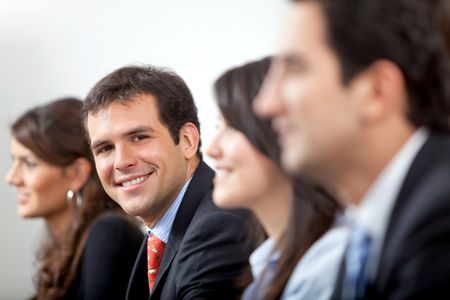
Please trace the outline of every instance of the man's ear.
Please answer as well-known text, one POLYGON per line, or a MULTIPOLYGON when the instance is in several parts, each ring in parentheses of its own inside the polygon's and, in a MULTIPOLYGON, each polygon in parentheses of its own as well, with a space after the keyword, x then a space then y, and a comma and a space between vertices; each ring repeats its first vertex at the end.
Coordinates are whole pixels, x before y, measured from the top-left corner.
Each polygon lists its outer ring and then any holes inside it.
POLYGON ((361 82, 355 83, 361 85, 360 92, 365 94, 361 98, 360 108, 365 122, 373 123, 390 116, 397 115, 405 115, 407 106, 407 95, 403 75, 399 67, 389 60, 378 60, 373 63, 362 73, 354 79, 361 82))
POLYGON ((200 138, 198 129, 193 123, 189 122, 187 122, 181 127, 179 135, 180 135, 180 139, 179 144, 183 151, 186 159, 189 159, 193 157, 197 154, 199 143, 200 138))
POLYGON ((70 181, 70 189, 75 191, 79 191, 87 182, 92 169, 91 162, 90 164, 89 160, 83 157, 79 157, 71 165, 66 168, 66 176, 68 176, 70 181))

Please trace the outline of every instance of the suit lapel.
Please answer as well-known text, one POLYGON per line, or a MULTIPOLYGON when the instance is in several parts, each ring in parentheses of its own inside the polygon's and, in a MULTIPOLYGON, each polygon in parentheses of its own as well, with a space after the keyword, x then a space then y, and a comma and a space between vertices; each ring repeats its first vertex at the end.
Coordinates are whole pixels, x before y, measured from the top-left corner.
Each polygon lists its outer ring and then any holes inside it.
POLYGON ((442 154, 440 150, 441 141, 436 134, 431 133, 430 136, 418 153, 411 166, 407 174, 400 190, 389 221, 380 256, 380 260, 377 273, 378 275, 375 281, 375 287, 379 290, 384 290, 387 284, 390 280, 390 274, 392 274, 392 270, 395 266, 393 263, 396 254, 403 241, 393 237, 399 237, 398 230, 404 228, 399 223, 403 219, 401 215, 405 212, 405 208, 411 200, 411 198, 415 193, 416 188, 420 188, 420 182, 424 177, 424 175, 429 173, 429 169, 438 164, 442 154))
POLYGON ((148 282, 147 273, 147 248, 146 237, 142 244, 135 262, 130 278, 128 286, 127 291, 126 299, 130 300, 137 299, 144 299, 148 298, 149 294, 148 282))
MULTIPOLYGON (((371 299, 372 288, 383 290, 389 280, 389 275, 393 266, 391 262, 393 258, 391 254, 399 248, 396 240, 391 237, 397 233, 392 230, 398 226, 399 217, 412 194, 423 176, 429 167, 433 165, 439 156, 439 139, 433 138, 433 133, 421 148, 413 161, 402 185, 393 208, 387 227, 386 233, 381 251, 377 274, 375 282, 367 287, 366 297, 371 299)), ((340 299, 342 293, 343 277, 345 273, 345 255, 341 264, 332 298, 333 299, 340 299)))
POLYGON ((169 240, 165 248, 163 259, 161 263, 160 269, 157 276, 153 289, 152 296, 154 295, 158 295, 160 294, 160 290, 164 284, 166 276, 174 258, 177 252, 178 248, 180 242, 178 241, 171 240, 169 236, 169 240))
POLYGON ((212 187, 212 180, 214 173, 212 169, 203 162, 201 162, 194 174, 181 203, 177 213, 170 233, 168 242, 166 246, 162 262, 154 285, 154 289, 151 295, 159 295, 164 284, 171 265, 186 231, 189 226, 196 211, 203 197, 212 187))

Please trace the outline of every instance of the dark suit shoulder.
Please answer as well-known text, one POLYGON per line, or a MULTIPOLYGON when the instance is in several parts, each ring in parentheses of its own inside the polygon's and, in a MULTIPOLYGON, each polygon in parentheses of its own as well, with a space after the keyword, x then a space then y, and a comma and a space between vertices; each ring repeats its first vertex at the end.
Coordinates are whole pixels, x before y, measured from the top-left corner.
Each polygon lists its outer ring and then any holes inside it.
POLYGON ((450 201, 446 201, 450 196, 450 136, 444 135, 432 134, 429 139, 424 145, 413 162, 408 172, 401 188, 391 216, 387 238, 391 234, 390 230, 394 230, 397 228, 401 230, 413 230, 412 226, 423 226, 426 222, 433 226, 433 222, 428 222, 450 209, 450 201))
POLYGON ((173 267, 176 272, 176 287, 178 292, 177 299, 235 299, 241 292, 243 287, 238 282, 244 270, 248 265, 248 257, 251 251, 244 243, 248 232, 246 228, 248 212, 236 210, 224 210, 216 207, 212 202, 206 201, 201 204, 189 227, 179 248, 177 258, 173 267))
POLYGON ((427 141, 419 152, 408 172, 391 216, 382 251, 378 273, 378 277, 374 287, 370 290, 371 298, 400 299, 432 299, 443 293, 449 298, 448 287, 450 283, 450 260, 447 255, 450 248, 450 137, 432 133, 427 141))
POLYGON ((96 219, 89 230, 88 236, 82 258, 79 275, 77 283, 73 288, 77 295, 76 299, 124 299, 128 281, 134 261, 143 237, 142 233, 138 226, 131 221, 127 217, 109 213, 105 213, 96 219))
POLYGON ((136 241, 141 242, 144 236, 137 223, 133 222, 129 217, 114 213, 106 213, 95 220, 94 224, 91 227, 87 243, 87 246, 91 246, 97 244, 107 244, 111 247, 124 247, 118 242, 123 241, 136 241), (115 243, 111 243, 112 240, 117 242, 115 243))
POLYGON ((247 210, 227 210, 219 209, 216 207, 210 207, 210 210, 202 211, 194 217, 192 222, 186 233, 183 243, 184 242, 194 236, 200 236, 204 237, 207 235, 225 236, 234 235, 243 239, 246 234, 247 221, 250 214, 247 210))

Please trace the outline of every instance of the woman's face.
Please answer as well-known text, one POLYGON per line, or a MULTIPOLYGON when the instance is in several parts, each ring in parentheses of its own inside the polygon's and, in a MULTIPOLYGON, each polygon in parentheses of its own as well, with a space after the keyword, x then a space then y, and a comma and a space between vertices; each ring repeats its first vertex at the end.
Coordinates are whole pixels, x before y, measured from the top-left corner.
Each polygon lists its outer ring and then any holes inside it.
POLYGON ((51 165, 38 158, 34 153, 12 137, 11 144, 11 151, 13 162, 6 176, 6 182, 16 187, 18 193, 17 197, 18 207, 17 212, 20 217, 27 218, 41 217, 48 219, 58 215, 66 213, 69 208, 66 198, 67 191, 70 189, 70 183, 62 167, 51 165))
POLYGON ((252 209, 267 197, 281 181, 286 182, 287 180, 275 163, 264 155, 254 147, 243 133, 229 126, 221 115, 219 122, 219 128, 206 151, 208 155, 214 159, 215 163, 216 174, 214 180, 213 200, 219 207, 243 207, 252 209))

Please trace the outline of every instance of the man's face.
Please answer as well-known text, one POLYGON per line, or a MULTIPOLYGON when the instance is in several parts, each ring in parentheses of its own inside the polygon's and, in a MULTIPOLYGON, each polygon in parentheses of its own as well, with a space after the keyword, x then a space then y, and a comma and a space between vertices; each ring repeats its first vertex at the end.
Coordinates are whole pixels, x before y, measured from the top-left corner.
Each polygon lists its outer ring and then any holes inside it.
POLYGON ((114 102, 97 113, 88 115, 87 127, 97 171, 103 186, 108 194, 130 215, 141 217, 147 225, 151 225, 158 220, 174 200, 187 180, 187 164, 181 144, 175 145, 167 127, 160 122, 156 98, 151 95, 138 95, 125 103, 114 102))
POLYGON ((327 43, 324 19, 320 7, 314 2, 294 3, 291 9, 286 28, 282 37, 280 55, 274 61, 255 104, 255 109, 258 114, 264 117, 272 117, 274 126, 279 135, 279 141, 282 148, 282 163, 287 170, 294 173, 299 173, 305 171, 320 172, 329 171, 334 167, 338 168, 344 157, 350 155, 352 147, 359 147, 355 139, 358 128, 359 120, 356 102, 361 89, 353 81, 344 87, 341 80, 340 66, 336 55, 327 43))

